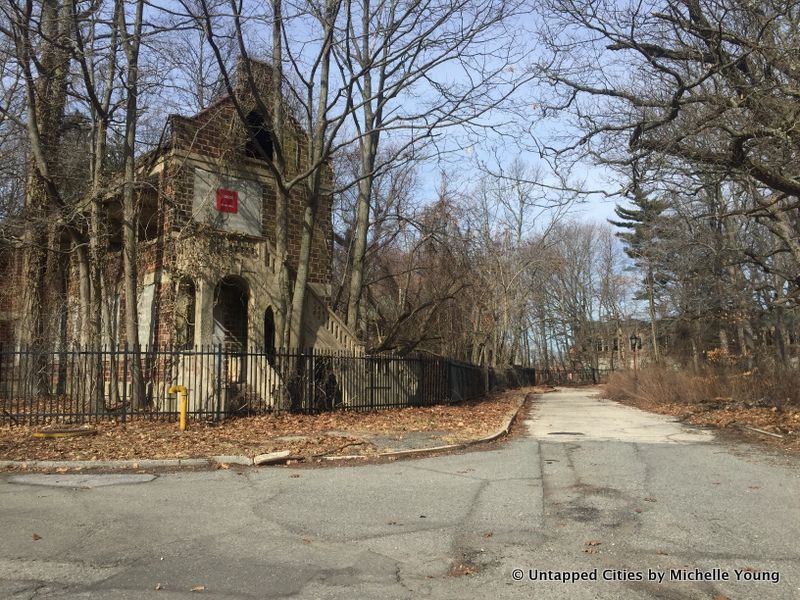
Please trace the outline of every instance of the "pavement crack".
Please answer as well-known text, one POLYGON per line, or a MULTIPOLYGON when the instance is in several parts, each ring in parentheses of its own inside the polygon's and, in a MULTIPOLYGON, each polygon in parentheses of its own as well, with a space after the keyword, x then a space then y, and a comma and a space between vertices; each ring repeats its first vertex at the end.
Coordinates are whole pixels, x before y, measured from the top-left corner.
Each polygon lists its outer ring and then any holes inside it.
POLYGON ((48 586, 44 584, 37 584, 31 592, 31 593, 27 598, 26 600, 34 600, 39 594, 39 592, 43 590, 48 588, 48 586))
POLYGON ((472 475, 461 473, 455 473, 450 471, 434 469, 429 467, 423 467, 416 465, 409 465, 408 468, 416 470, 435 473, 443 475, 447 475, 460 478, 467 479, 475 481, 485 482, 489 481, 483 477, 476 475, 472 475))
POLYGON ((403 579, 401 571, 401 565, 396 563, 395 570, 395 580, 396 584, 409 593, 412 598, 414 597, 414 590, 407 585, 403 579))
POLYGON ((483 480, 473 495, 468 509, 462 519, 456 523, 450 553, 452 557, 451 566, 451 575, 468 574, 464 570, 468 571, 477 570, 474 559, 484 549, 476 550, 470 542, 468 538, 476 533, 469 526, 474 519, 480 499, 491 483, 487 480, 483 480))

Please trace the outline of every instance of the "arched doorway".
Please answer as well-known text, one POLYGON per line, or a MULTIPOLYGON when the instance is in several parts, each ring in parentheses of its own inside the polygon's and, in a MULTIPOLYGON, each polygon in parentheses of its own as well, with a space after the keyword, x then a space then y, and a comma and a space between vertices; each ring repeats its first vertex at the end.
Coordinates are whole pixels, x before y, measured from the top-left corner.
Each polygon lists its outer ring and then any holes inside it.
POLYGON ((264 319, 264 350, 270 363, 274 364, 276 338, 274 314, 273 308, 271 306, 266 309, 264 319))
POLYGON ((215 345, 221 345, 227 352, 244 352, 247 347, 248 323, 248 308, 249 292, 247 284, 243 279, 233 276, 228 276, 219 281, 215 291, 213 312, 214 322, 214 332, 213 341, 215 345))

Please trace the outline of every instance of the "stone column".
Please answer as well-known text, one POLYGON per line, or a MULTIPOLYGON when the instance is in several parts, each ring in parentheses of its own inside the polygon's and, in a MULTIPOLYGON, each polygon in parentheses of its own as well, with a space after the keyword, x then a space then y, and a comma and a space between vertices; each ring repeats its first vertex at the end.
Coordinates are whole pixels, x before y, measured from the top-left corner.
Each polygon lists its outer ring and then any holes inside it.
POLYGON ((214 320, 213 315, 214 293, 216 285, 203 278, 198 278, 196 285, 195 320, 195 340, 197 345, 209 345, 213 343, 214 320))

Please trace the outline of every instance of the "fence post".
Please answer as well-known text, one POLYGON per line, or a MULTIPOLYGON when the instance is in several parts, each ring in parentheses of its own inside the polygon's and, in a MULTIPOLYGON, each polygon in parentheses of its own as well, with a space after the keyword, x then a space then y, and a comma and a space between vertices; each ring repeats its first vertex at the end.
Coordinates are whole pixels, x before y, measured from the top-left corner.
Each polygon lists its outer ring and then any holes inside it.
POLYGON ((308 413, 315 413, 317 408, 315 394, 315 363, 314 348, 312 347, 307 350, 306 366, 307 392, 306 409, 308 413))
POLYGON ((126 420, 127 400, 127 385, 128 363, 128 343, 126 341, 123 347, 123 367, 122 404, 123 407, 122 412, 122 421, 124 424, 126 420))
POLYGON ((369 405, 370 410, 374 410, 374 382, 373 359, 367 357, 365 363, 368 374, 369 405))
POLYGON ((217 367, 216 388, 216 398, 217 398, 215 414, 215 420, 219 420, 220 418, 222 407, 222 362, 223 358, 222 353, 222 344, 217 344, 217 358, 216 363, 217 367))
POLYGON ((452 387, 450 361, 448 360, 444 360, 445 369, 446 377, 445 382, 446 380, 446 386, 448 402, 452 402, 453 400, 452 387))

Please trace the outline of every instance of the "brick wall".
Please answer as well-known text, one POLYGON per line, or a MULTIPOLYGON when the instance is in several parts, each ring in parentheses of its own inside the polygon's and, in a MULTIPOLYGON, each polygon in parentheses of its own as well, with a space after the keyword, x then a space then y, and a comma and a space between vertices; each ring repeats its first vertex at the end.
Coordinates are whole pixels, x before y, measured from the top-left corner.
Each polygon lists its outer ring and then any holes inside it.
MULTIPOLYGON (((199 156, 238 172, 254 174, 261 184, 263 205, 262 214, 264 236, 274 244, 276 189, 266 163, 246 156, 244 150, 249 134, 236 112, 230 98, 223 98, 193 117, 170 116, 171 148, 192 156, 199 156)), ((156 239, 140 242, 138 253, 139 285, 143 285, 148 275, 160 269, 169 272, 175 260, 172 233, 180 231, 190 223, 194 196, 194 164, 180 157, 164 160, 163 170, 149 181, 149 193, 157 192, 157 212, 153 215, 156 231, 147 233, 156 239)), ((0 248, 0 277, 4 283, 0 288, 0 342, 12 341, 20 307, 20 263, 23 251, 13 248, 0 248)), ((331 197, 324 197, 320 203, 310 261, 310 283, 325 284, 331 283, 332 234, 331 197)), ((155 292, 158 305, 155 324, 157 329, 156 343, 170 343, 174 334, 173 314, 175 302, 176 281, 163 281, 155 292)), ((286 155, 289 174, 294 175, 307 167, 307 139, 301 127, 292 118, 287 118, 286 155)), ((302 185, 291 191, 288 216, 289 224, 288 239, 290 263, 296 266, 300 249, 304 203, 302 185)), ((108 255, 105 275, 108 293, 116 296, 122 277, 122 263, 117 245, 108 255)), ((67 295, 71 310, 78 310, 78 275, 74 263, 70 266, 67 281, 67 295)), ((247 111, 255 109, 255 101, 245 86, 237 82, 237 93, 247 111)), ((266 65, 255 63, 260 89, 268 90, 270 69, 266 65)), ((67 338, 76 341, 80 336, 80 320, 69 318, 67 338)), ((120 319, 118 340, 125 342, 124 319, 120 319)), ((333 179, 331 168, 327 166, 324 179, 329 186, 333 179)), ((120 315, 124 315, 124 296, 120 300, 120 315)))
MULTIPOLYGON (((230 98, 223 98, 191 118, 172 116, 171 121, 173 148, 218 161, 256 174, 262 183, 263 206, 262 214, 264 235, 275 244, 275 212, 276 192, 274 184, 265 183, 263 178, 273 179, 265 162, 245 156, 244 150, 249 134, 240 119, 230 98)), ((175 212, 171 225, 173 231, 179 230, 189 222, 194 195, 193 165, 175 160, 167 169, 164 187, 165 196, 174 202, 175 212)), ((324 197, 319 207, 310 260, 310 282, 328 284, 331 279, 332 242, 331 197, 324 197)), ((288 172, 291 176, 308 167, 306 136, 297 123, 288 117, 285 154, 288 172)), ((299 184, 291 191, 288 215, 289 226, 288 239, 290 264, 297 264, 300 246, 304 205, 302 188, 299 184)), ((241 103, 246 113, 255 109, 256 104, 249 92, 238 86, 241 103)), ((267 66, 255 64, 263 86, 268 85, 267 66)), ((330 167, 326 165, 325 181, 329 186, 333 178, 330 167)))

